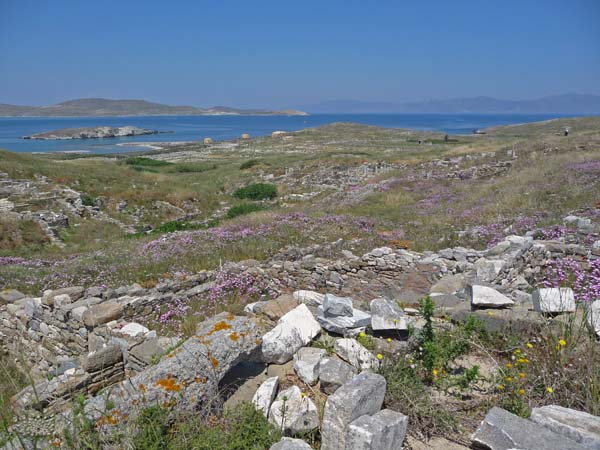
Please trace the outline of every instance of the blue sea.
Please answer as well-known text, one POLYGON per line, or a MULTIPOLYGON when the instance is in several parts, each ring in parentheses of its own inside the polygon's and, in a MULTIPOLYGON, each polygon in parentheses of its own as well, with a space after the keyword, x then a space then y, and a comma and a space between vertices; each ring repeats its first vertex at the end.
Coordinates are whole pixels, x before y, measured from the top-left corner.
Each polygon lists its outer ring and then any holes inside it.
POLYGON ((517 114, 315 114, 308 116, 151 116, 129 117, 25 118, 0 118, 0 148, 17 152, 33 152, 80 151, 101 154, 145 150, 140 146, 120 146, 116 144, 167 141, 199 141, 208 136, 216 141, 238 138, 242 133, 249 133, 252 137, 268 135, 276 130, 293 131, 338 122, 351 122, 393 128, 404 128, 439 131, 451 134, 470 134, 476 129, 500 125, 531 122, 567 116, 565 115, 517 114), (26 135, 66 128, 106 126, 125 126, 128 125, 169 132, 165 134, 120 138, 61 141, 39 141, 21 139, 26 135))

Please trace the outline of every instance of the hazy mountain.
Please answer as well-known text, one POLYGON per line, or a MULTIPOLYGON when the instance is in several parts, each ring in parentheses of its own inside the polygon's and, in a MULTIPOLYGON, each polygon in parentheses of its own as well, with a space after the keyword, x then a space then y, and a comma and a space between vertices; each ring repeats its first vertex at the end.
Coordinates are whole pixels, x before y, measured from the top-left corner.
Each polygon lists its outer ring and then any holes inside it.
POLYGON ((489 97, 455 98, 457 99, 423 101, 402 103, 378 102, 370 102, 350 100, 342 100, 326 101, 318 104, 303 107, 304 110, 314 113, 498 113, 553 113, 576 114, 600 114, 600 95, 575 94, 556 95, 533 100, 502 100, 489 97))
POLYGON ((65 101, 54 105, 37 107, 0 104, 0 116, 55 116, 135 116, 158 115, 305 115, 306 113, 294 110, 247 110, 220 106, 211 108, 198 108, 191 106, 172 106, 140 100, 116 100, 96 98, 88 98, 65 101))

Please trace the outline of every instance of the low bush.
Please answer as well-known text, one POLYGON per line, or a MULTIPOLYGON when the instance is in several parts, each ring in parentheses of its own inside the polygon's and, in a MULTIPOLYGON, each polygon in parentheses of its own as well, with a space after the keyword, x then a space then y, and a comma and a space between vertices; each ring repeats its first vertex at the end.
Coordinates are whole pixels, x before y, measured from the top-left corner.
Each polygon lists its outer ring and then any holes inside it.
POLYGON ((253 167, 261 163, 261 161, 257 159, 251 159, 242 163, 239 168, 241 170, 245 170, 253 167))
POLYGON ((211 170, 215 170, 218 166, 215 164, 193 163, 179 163, 174 165, 170 168, 169 172, 178 173, 199 173, 206 172, 211 170))
POLYGON ((159 167, 172 165, 169 162, 150 158, 140 157, 130 157, 125 160, 125 164, 134 166, 153 167, 159 167))
POLYGON ((238 198, 243 199, 255 200, 274 199, 278 194, 276 185, 265 183, 255 183, 239 189, 235 191, 233 195, 238 198))
POLYGON ((81 196, 82 204, 85 206, 91 206, 89 207, 95 206, 96 199, 95 198, 91 196, 86 194, 82 194, 81 196))
POLYGON ((227 218, 231 219, 232 218, 247 214, 254 212, 260 211, 265 209, 265 207, 259 204, 246 203, 234 206, 227 212, 227 218))

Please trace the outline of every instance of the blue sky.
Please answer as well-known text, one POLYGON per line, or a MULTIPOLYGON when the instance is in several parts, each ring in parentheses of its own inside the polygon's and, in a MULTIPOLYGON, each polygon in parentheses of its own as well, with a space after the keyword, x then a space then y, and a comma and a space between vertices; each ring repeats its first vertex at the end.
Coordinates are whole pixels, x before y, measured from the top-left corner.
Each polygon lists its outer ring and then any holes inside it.
POLYGON ((400 1, 376 0, 228 1, 175 0, 167 1, 0 0, 0 103, 43 105, 80 97, 141 98, 159 102, 199 106, 226 105, 245 107, 285 107, 312 104, 322 100, 349 99, 396 102, 484 95, 507 99, 525 99, 570 92, 600 94, 600 0, 500 0, 494 1, 440 0, 400 1))

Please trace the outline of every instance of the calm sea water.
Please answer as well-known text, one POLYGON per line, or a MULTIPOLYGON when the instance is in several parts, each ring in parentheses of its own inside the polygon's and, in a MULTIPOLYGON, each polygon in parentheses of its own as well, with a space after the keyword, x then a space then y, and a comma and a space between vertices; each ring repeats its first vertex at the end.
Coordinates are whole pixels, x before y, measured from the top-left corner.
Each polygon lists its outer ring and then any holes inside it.
POLYGON ((170 141, 197 141, 207 137, 217 140, 225 140, 239 137, 243 132, 255 136, 269 135, 274 130, 292 131, 337 122, 353 122, 392 128, 405 128, 440 131, 452 134, 468 134, 479 128, 501 125, 538 121, 567 116, 551 115, 543 115, 439 114, 316 114, 309 116, 167 116, 119 117, 43 118, 0 118, 0 148, 20 152, 86 151, 93 153, 116 153, 141 150, 143 147, 116 145, 124 143, 170 141), (65 128, 71 128, 105 126, 125 126, 127 125, 172 132, 165 134, 122 138, 61 141, 38 141, 21 139, 26 135, 65 128))

